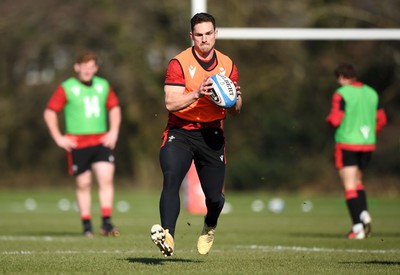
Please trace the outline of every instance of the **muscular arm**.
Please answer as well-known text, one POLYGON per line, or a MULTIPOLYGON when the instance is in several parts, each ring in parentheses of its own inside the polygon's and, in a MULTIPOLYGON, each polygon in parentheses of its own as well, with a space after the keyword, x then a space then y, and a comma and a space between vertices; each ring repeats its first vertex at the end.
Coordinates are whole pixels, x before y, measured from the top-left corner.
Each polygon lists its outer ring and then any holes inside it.
MULTIPOLYGON (((212 88, 212 80, 208 77, 204 79, 197 89, 189 93, 185 93, 185 82, 181 66, 179 62, 175 59, 170 61, 167 69, 166 78, 164 89, 165 95, 165 102, 166 108, 169 112, 173 112, 181 110, 189 106, 201 97, 213 94, 208 90, 212 88)), ((242 102, 240 88, 237 84, 238 78, 238 71, 235 64, 232 73, 231 78, 235 83, 238 96, 235 106, 227 110, 231 115, 235 115, 239 114, 242 106, 242 102)))
POLYGON ((198 89, 190 93, 184 93, 185 87, 181 86, 167 85, 164 86, 165 97, 165 101, 166 109, 170 112, 178 111, 187 107, 200 98, 206 95, 212 95, 208 90, 212 87, 212 82, 209 78, 205 78, 201 84, 198 89))
POLYGON ((165 98, 165 103, 166 109, 170 112, 178 111, 185 108, 194 102, 199 98, 197 93, 196 92, 184 94, 185 88, 186 87, 178 86, 166 85, 164 86, 165 98))

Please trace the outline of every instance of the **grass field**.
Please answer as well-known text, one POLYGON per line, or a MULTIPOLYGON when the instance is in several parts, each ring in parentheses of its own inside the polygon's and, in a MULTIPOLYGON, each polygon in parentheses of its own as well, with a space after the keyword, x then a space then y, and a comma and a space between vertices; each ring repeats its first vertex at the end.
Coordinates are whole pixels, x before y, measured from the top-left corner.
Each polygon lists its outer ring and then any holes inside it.
MULTIPOLYGON (((175 243, 175 256, 164 258, 148 237, 151 224, 158 223, 158 192, 143 192, 127 190, 117 192, 115 200, 114 221, 121 231, 121 236, 117 238, 108 238, 97 235, 92 239, 81 237, 81 227, 77 210, 68 203, 74 200, 74 190, 55 190, 26 191, 18 190, 0 190, 0 273, 5 274, 355 274, 400 274, 400 198, 370 198, 369 205, 373 220, 373 237, 365 240, 349 241, 344 236, 351 227, 345 204, 341 196, 312 197, 288 195, 280 195, 285 201, 284 212, 277 214, 267 211, 267 203, 274 195, 266 193, 227 193, 227 201, 232 207, 230 213, 222 215, 212 250, 207 256, 198 255, 196 249, 197 238, 202 226, 203 217, 188 214, 183 207, 178 221, 175 243), (265 203, 265 208, 258 212, 251 210, 252 202, 258 199, 265 203), (312 211, 304 212, 301 206, 310 205, 312 201, 312 211)), ((94 193, 93 223, 97 229, 100 225, 97 198, 94 193)))

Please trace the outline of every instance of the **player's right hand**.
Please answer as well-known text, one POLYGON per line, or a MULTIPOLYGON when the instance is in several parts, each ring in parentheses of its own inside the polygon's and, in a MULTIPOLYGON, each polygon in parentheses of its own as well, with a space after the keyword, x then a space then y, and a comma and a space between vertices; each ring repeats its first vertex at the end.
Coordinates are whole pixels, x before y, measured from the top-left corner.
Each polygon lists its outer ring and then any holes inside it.
POLYGON ((67 136, 62 136, 56 140, 56 144, 60 147, 64 149, 69 152, 74 148, 78 147, 77 146, 77 144, 74 138, 67 136))
POLYGON ((204 97, 204 96, 208 95, 208 96, 212 94, 209 90, 212 88, 213 82, 211 79, 211 77, 205 77, 198 89, 198 98, 204 97))

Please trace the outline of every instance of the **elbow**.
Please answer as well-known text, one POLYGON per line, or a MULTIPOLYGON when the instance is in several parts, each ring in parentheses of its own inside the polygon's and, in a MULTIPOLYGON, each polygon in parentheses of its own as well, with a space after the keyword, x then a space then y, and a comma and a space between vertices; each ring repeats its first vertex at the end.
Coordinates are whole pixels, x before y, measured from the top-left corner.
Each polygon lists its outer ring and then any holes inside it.
POLYGON ((341 123, 344 116, 344 113, 342 112, 331 112, 326 118, 326 122, 331 125, 331 126, 335 128, 339 127, 341 123))
POLYGON ((177 111, 176 107, 174 105, 166 103, 165 106, 168 112, 173 112, 177 111))
POLYGON ((166 101, 165 104, 165 106, 168 112, 175 112, 185 108, 187 106, 182 106, 174 102, 166 101))
POLYGON ((340 125, 340 121, 336 120, 331 117, 327 117, 326 120, 325 120, 328 125, 334 128, 336 128, 340 125))

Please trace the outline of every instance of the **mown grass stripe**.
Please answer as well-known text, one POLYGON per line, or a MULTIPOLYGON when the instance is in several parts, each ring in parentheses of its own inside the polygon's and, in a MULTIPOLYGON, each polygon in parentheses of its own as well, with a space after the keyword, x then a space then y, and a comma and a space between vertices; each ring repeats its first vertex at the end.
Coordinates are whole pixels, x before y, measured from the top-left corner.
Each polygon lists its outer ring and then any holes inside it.
MULTIPOLYGON (((398 249, 377 250, 365 249, 344 249, 330 248, 310 247, 288 246, 270 246, 250 245, 248 246, 235 246, 229 251, 248 251, 255 250, 263 252, 289 251, 300 252, 321 252, 352 253, 359 253, 380 254, 384 254, 388 253, 393 254, 400 254, 400 250, 398 249)), ((36 254, 80 254, 118 254, 147 253, 156 251, 154 250, 143 251, 145 250, 80 250, 70 250, 48 251, 4 251, 0 252, 0 254, 7 255, 13 255, 36 254)), ((212 253, 221 253, 226 252, 226 250, 213 249, 212 253)))

